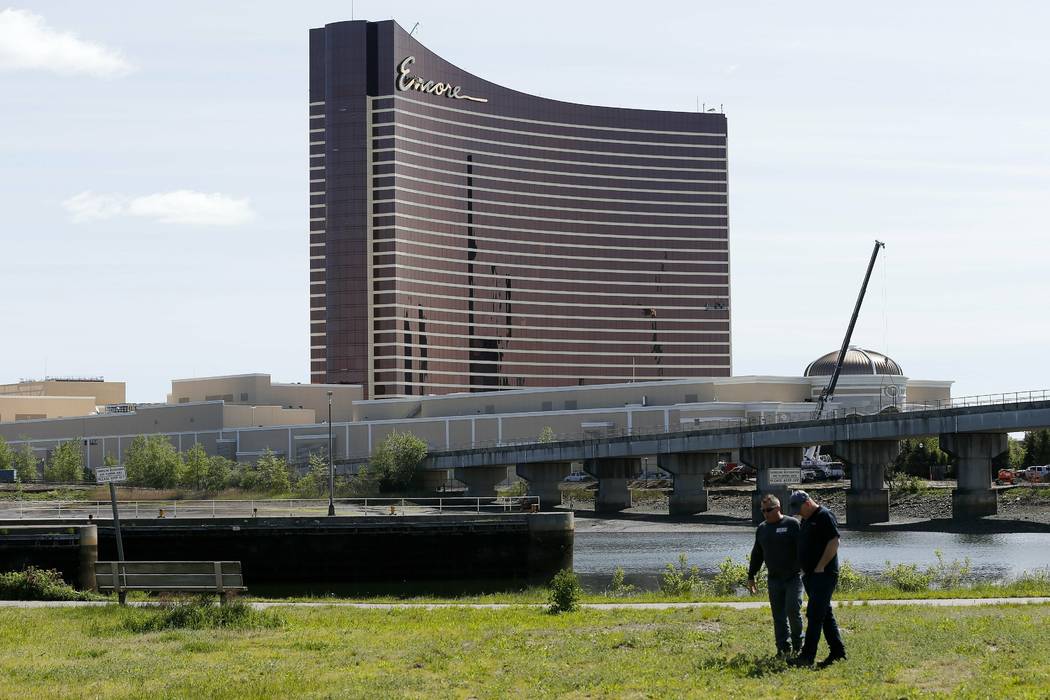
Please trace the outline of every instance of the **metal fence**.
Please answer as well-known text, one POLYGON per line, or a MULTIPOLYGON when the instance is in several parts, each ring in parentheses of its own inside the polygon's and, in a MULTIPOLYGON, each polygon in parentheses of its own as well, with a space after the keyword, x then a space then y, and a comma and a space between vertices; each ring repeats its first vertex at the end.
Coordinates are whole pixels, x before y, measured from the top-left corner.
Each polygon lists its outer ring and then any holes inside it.
MULTIPOLYGON (((256 500, 167 500, 118 502, 120 519, 237 518, 270 517, 303 517, 328 516, 328 499, 260 499, 256 500)), ((501 497, 372 498, 334 498, 336 516, 378 516, 423 515, 451 513, 496 513, 531 512, 539 508, 539 499, 535 496, 509 496, 501 497)), ((0 501, 0 519, 84 519, 107 520, 112 518, 111 502, 107 501, 71 501, 53 502, 31 501, 0 501)))

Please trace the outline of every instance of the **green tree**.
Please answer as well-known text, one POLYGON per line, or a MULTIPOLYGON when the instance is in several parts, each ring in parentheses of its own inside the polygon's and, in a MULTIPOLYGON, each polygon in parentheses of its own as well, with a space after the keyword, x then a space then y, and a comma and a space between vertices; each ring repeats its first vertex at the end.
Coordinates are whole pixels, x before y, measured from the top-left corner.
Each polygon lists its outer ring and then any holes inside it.
POLYGON ((0 469, 9 469, 13 468, 14 460, 14 452, 3 437, 0 435, 0 469))
POLYGON ((208 492, 213 493, 223 490, 229 485, 233 471, 233 463, 225 457, 219 456, 213 456, 208 459, 207 468, 203 484, 203 489, 208 492))
POLYGON ((179 485, 188 488, 199 490, 203 489, 209 466, 209 458, 201 443, 197 443, 182 456, 183 467, 179 475, 179 485))
POLYGON ((1023 445, 1025 453, 1023 459, 1023 466, 1026 467, 1036 465, 1050 464, 1050 429, 1041 429, 1027 432, 1023 441, 1023 445))
POLYGON ((271 450, 267 449, 259 458, 256 463, 245 468, 241 475, 240 485, 244 489, 250 491, 259 491, 271 494, 288 493, 291 487, 291 482, 288 466, 284 459, 274 454, 271 450))
POLYGON ((397 491, 406 489, 411 484, 428 452, 427 444, 412 433, 394 431, 385 437, 373 453, 367 467, 370 476, 378 481, 381 491, 397 491))
POLYGON ((162 435, 137 436, 125 452, 124 461, 129 484, 157 488, 173 488, 178 484, 182 463, 181 457, 168 438, 162 435))
POLYGON ((36 479, 38 475, 38 460, 29 442, 25 441, 19 449, 14 451, 12 458, 12 466, 18 471, 20 480, 31 479, 36 479))
POLYGON ((56 483, 80 483, 83 479, 83 459, 80 444, 76 441, 67 441, 61 443, 53 450, 44 467, 44 479, 49 482, 56 483))
POLYGON ((549 426, 545 426, 538 436, 538 443, 551 443, 555 441, 555 435, 553 429, 549 426))
POLYGON ((296 495, 305 498, 318 498, 327 494, 328 485, 329 467, 327 456, 325 452, 315 452, 309 455, 308 472, 301 477, 296 485, 296 495))

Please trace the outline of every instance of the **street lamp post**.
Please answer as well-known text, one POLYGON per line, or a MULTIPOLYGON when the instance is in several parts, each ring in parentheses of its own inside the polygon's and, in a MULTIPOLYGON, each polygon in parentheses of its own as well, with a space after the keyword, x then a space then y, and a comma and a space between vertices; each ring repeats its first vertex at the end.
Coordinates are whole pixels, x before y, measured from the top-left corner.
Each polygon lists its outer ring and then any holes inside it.
POLYGON ((328 401, 328 430, 329 434, 328 439, 329 475, 329 497, 328 516, 335 516, 334 499, 334 460, 333 445, 332 422, 332 403, 333 391, 327 391, 328 401))

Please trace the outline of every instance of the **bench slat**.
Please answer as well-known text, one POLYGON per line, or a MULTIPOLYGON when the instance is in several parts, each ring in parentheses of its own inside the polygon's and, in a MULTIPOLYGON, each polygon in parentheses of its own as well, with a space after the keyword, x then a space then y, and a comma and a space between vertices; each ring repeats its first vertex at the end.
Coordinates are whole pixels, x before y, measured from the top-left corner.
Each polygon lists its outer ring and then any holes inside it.
MULTIPOLYGON (((205 574, 214 575, 216 563, 221 565, 223 573, 241 573, 240 562, 213 562, 209 561, 193 562, 155 562, 127 561, 122 563, 124 571, 139 573, 172 573, 205 574)), ((95 563, 96 571, 110 571, 114 562, 104 562, 100 561, 95 563)))
MULTIPOLYGON (((123 586, 174 585, 190 585, 219 587, 215 576, 154 575, 144 576, 130 574, 123 577, 118 576, 123 586)), ((224 587, 244 585, 242 576, 224 575, 221 580, 224 587)), ((114 586, 117 582, 111 574, 107 576, 96 576, 97 585, 103 585, 114 586)))

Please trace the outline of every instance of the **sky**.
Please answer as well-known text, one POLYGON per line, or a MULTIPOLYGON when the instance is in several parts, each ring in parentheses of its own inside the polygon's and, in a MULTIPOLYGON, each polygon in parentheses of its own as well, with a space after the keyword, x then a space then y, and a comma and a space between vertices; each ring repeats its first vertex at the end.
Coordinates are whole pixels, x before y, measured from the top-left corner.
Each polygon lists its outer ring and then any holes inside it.
POLYGON ((893 356, 911 378, 953 380, 956 396, 1050 388, 1048 234, 1050 227, 1050 53, 1044 49, 1050 6, 1039 2, 887 2, 863 5, 834 2, 528 2, 213 2, 31 2, 0 7, 0 383, 44 376, 99 376, 127 382, 129 401, 162 401, 172 378, 264 371, 280 381, 309 381, 307 253, 307 41, 309 28, 347 19, 396 20, 441 57, 482 78, 535 95, 582 103, 685 111, 718 104, 728 118, 733 355, 734 375, 799 375, 809 361, 840 346, 875 238, 885 241, 852 342, 893 356))

